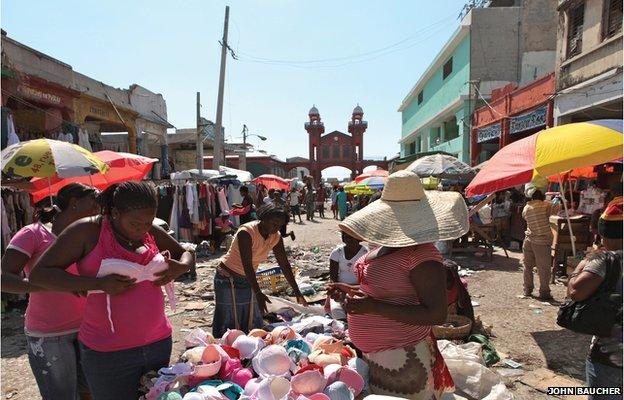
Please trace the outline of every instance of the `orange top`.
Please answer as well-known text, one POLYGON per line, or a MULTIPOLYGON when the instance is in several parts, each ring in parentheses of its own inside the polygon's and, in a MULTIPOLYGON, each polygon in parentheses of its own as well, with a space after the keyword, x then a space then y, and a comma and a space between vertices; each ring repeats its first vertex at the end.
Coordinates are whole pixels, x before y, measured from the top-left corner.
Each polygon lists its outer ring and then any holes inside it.
POLYGON ((250 235, 252 242, 252 267, 257 271, 259 264, 267 260, 269 253, 280 240, 280 236, 279 232, 268 236, 266 239, 261 235, 259 228, 260 221, 253 221, 240 226, 226 255, 220 260, 224 265, 233 272, 242 276, 245 276, 244 268, 241 259, 238 241, 238 233, 242 231, 246 232, 250 235))

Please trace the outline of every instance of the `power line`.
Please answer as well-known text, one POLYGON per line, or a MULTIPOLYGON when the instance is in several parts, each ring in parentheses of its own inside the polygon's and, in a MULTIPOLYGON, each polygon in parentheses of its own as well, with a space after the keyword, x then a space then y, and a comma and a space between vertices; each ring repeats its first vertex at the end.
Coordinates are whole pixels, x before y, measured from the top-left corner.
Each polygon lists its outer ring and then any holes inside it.
POLYGON ((485 103, 488 107, 489 108, 500 117, 504 117, 506 116, 502 114, 491 106, 491 105, 483 96, 479 90, 477 86, 478 85, 473 84, 473 86, 478 95, 485 103))
MULTIPOLYGON (((425 27, 409 36, 399 41, 383 47, 362 53, 345 56, 320 59, 302 60, 296 60, 280 59, 256 56, 239 50, 238 52, 246 62, 262 62, 278 64, 300 65, 313 64, 319 64, 343 61, 355 60, 372 55, 385 52, 407 43, 414 39, 418 39, 421 35, 441 27, 446 29, 444 22, 454 18, 453 16, 448 16, 443 19, 425 27)), ((412 46, 401 48, 402 49, 409 48, 412 46)))
POLYGON ((324 69, 329 70, 351 65, 358 64, 374 60, 393 53, 411 48, 424 42, 428 39, 436 34, 440 31, 445 30, 444 25, 435 31, 431 31, 429 36, 422 38, 423 40, 395 49, 390 50, 370 57, 358 60, 348 61, 343 63, 327 65, 314 65, 292 64, 280 63, 265 61, 257 61, 245 59, 241 59, 241 61, 271 65, 283 66, 301 69, 324 69))

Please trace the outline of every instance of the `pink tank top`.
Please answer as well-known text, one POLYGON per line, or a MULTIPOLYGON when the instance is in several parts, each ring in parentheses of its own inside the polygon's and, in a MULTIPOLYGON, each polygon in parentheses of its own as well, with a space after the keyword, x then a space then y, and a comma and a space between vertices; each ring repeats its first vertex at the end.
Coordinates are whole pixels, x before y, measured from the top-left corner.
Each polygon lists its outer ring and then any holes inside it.
MULTIPOLYGON (((161 287, 155 285, 149 281, 143 281, 120 295, 108 296, 104 293, 93 293, 88 296, 83 318, 79 333, 79 340, 88 347, 94 350, 104 352, 123 350, 147 345, 171 336, 172 330, 171 325, 164 311, 164 298, 161 287), (109 317, 112 317, 115 329, 111 331, 109 317)), ((129 251, 119 244, 115 238, 108 218, 103 216, 99 240, 93 250, 77 263, 79 275, 93 277, 97 276, 102 260, 111 258, 122 259, 146 266, 159 252, 153 237, 147 232, 143 241, 148 250, 141 254, 129 251)))

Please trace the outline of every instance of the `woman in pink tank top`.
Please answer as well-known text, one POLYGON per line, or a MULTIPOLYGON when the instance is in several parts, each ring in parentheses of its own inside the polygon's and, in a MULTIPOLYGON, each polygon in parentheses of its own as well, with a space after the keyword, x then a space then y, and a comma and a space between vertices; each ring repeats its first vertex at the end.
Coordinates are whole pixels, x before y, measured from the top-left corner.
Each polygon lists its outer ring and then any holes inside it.
POLYGON ((194 264, 194 255, 186 251, 167 232, 153 224, 157 206, 157 195, 154 187, 146 182, 126 182, 109 187, 101 196, 104 215, 81 220, 67 229, 40 259, 30 279, 33 283, 56 290, 89 292, 79 335, 81 362, 94 400, 137 399, 140 378, 145 373, 168 365, 171 352, 171 326, 165 314, 162 288, 190 269, 194 264), (64 268, 73 263, 77 263, 79 276, 67 274, 64 268), (108 274, 106 268, 115 265, 116 274, 108 274))
MULTIPOLYGON (((52 245, 59 233, 76 220, 97 213, 96 189, 82 184, 73 183, 65 186, 58 192, 53 207, 43 209, 39 214, 35 223, 25 226, 13 236, 1 261, 2 274, 1 287, 3 292, 12 293, 30 293, 29 301, 25 316, 25 332, 28 344, 28 352, 29 362, 37 383, 42 399, 75 399, 89 393, 80 365, 77 334, 83 315, 86 299, 74 294, 51 291, 39 286, 33 285, 28 279, 34 265, 42 254, 52 245)), ((72 265, 66 270, 70 273, 77 274, 76 265, 72 265)))

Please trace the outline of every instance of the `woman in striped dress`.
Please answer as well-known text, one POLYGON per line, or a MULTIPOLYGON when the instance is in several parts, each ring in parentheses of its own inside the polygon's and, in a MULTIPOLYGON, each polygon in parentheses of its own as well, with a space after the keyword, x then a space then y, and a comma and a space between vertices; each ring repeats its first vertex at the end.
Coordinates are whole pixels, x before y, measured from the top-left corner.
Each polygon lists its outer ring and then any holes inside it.
POLYGON ((335 298, 346 300, 350 338, 363 353, 370 368, 371 393, 411 399, 428 400, 441 398, 444 392, 454 391, 453 382, 432 334, 430 326, 445 323, 447 307, 445 270, 441 256, 432 243, 438 240, 448 240, 460 237, 468 230, 468 218, 465 203, 457 192, 424 192, 418 176, 409 171, 399 171, 389 177, 381 199, 350 216, 339 225, 341 230, 364 241, 380 246, 359 260, 353 267, 360 285, 332 284, 330 291, 335 298))

